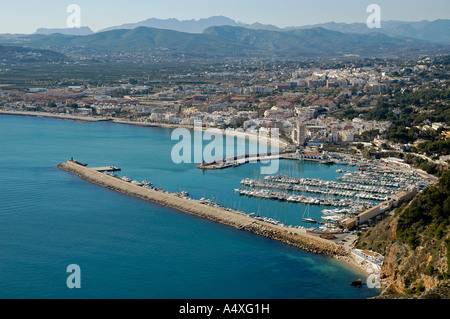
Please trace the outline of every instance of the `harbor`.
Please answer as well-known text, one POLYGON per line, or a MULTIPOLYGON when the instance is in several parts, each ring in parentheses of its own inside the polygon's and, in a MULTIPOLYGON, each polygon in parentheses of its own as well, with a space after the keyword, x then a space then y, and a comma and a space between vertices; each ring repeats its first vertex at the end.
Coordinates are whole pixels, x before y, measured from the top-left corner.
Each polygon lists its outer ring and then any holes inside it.
POLYGON ((59 168, 77 176, 91 183, 154 203, 229 226, 239 229, 244 230, 275 240, 289 244, 307 251, 334 256, 345 256, 348 254, 344 249, 333 242, 316 235, 308 233, 305 228, 297 227, 287 227, 277 221, 230 209, 217 204, 210 200, 204 199, 197 200, 189 198, 188 194, 174 193, 159 189, 155 187, 149 182, 145 183, 136 181, 129 178, 116 176, 110 172, 103 173, 91 168, 80 165, 75 161, 68 161, 57 166, 59 168))
MULTIPOLYGON (((319 225, 315 231, 324 233, 331 232, 341 232, 345 230, 350 230, 399 205, 404 201, 410 199, 418 192, 434 182, 434 180, 425 178, 413 170, 407 173, 382 166, 377 161, 358 163, 363 165, 350 169, 340 168, 336 170, 337 176, 336 181, 313 178, 294 177, 283 175, 272 175, 266 176, 262 179, 244 178, 241 182, 241 188, 236 188, 235 192, 242 196, 258 198, 259 199, 286 202, 293 204, 306 204, 308 211, 310 206, 322 206, 320 218, 303 217, 301 221, 319 225)), ((314 158, 314 160, 323 160, 321 158, 314 158)))
MULTIPOLYGON (((149 293, 161 296, 153 284, 162 278, 171 296, 180 291, 179 286, 173 287, 176 282, 165 278, 168 269, 196 283, 199 272, 208 276, 220 274, 220 281, 211 283, 211 289, 217 286, 231 285, 239 291, 248 287, 257 293, 266 286, 286 282, 280 291, 288 298, 294 297, 290 292, 294 287, 300 297, 306 296, 290 279, 294 276, 300 280, 305 277, 317 283, 316 289, 339 297, 349 281, 365 276, 346 264, 322 255, 338 256, 322 251, 336 242, 341 235, 332 240, 319 237, 326 235, 288 227, 297 223, 290 217, 292 208, 284 202, 273 201, 257 210, 260 200, 241 197, 233 191, 247 175, 257 179, 258 164, 241 166, 235 169, 202 172, 193 165, 176 165, 166 159, 168 155, 163 148, 148 147, 162 141, 170 146, 170 131, 104 123, 88 124, 79 122, 25 117, 0 116, 5 139, 3 147, 3 167, 5 191, 2 208, 5 239, 14 237, 14 241, 5 241, 2 251, 4 256, 15 256, 26 261, 23 267, 5 261, 4 271, 8 278, 16 278, 17 268, 26 273, 26 264, 35 262, 27 277, 37 283, 49 282, 49 297, 53 296, 52 273, 66 270, 60 267, 59 261, 70 256, 68 263, 89 264, 98 270, 93 283, 115 280, 117 271, 123 274, 117 284, 105 287, 116 296, 123 293, 122 288, 142 287, 141 293, 130 297, 148 297, 149 293), (196 202, 208 209, 229 207, 234 214, 257 223, 252 233, 245 227, 240 229, 176 210, 96 185, 56 167, 60 163, 70 160, 71 156, 88 169, 113 166, 121 168, 118 172, 96 172, 96 176, 118 175, 110 183, 124 184, 131 189, 149 189, 135 184, 147 181, 158 191, 159 198, 166 190, 177 203, 189 190, 190 203, 196 202), (295 233, 295 245, 271 238, 285 231, 295 233), (125 272, 121 266, 112 273, 103 271, 106 259, 127 267, 125 272), (333 288, 322 280, 331 270, 336 274, 333 288), (17 187, 17 181, 26 178, 34 187, 17 187), (147 138, 140 138, 130 147, 129 136, 138 134, 147 138), (255 283, 241 282, 235 272, 252 279, 255 283), (17 244, 25 247, 31 242, 36 249, 17 250, 17 244), (272 227, 256 228, 261 222, 277 229, 277 233, 269 233, 272 227), (27 157, 17 161, 15 157, 16 152, 28 153, 27 157), (312 265, 315 269, 313 275, 302 270, 312 265), (41 253, 54 248, 51 258, 41 253), (276 261, 278 267, 272 272, 269 264, 276 261), (108 134, 98 135, 99 129, 108 130, 108 134), (76 247, 68 256, 67 246, 76 247), (119 177, 128 178, 131 182, 120 182, 119 177), (149 270, 148 276, 142 277, 142 270, 149 270), (46 133, 38 137, 35 131, 46 133), (255 217, 247 216, 253 212, 255 217)), ((26 281, 15 281, 4 287, 6 291, 28 294, 26 281)), ((304 161, 303 167, 314 167, 331 174, 337 168, 304 161)), ((296 162, 281 160, 280 172, 288 176, 296 162)), ((361 290, 349 289, 352 296, 361 298, 361 290)), ((57 296, 70 296, 71 292, 64 294, 67 289, 64 284, 57 296)), ((89 297, 98 295, 89 289, 79 289, 89 297)), ((300 220, 305 208, 299 207, 296 212, 300 220)), ((311 205, 311 216, 320 207, 311 205)), ((202 299, 203 285, 196 296, 202 299)), ((186 294, 193 289, 186 287, 186 294)))
POLYGON ((57 166, 90 182, 110 189, 200 217, 287 243, 311 252, 345 256, 349 250, 342 249, 339 239, 357 226, 383 213, 415 195, 419 189, 430 183, 416 174, 402 175, 397 172, 371 166, 351 170, 337 169, 338 179, 344 174, 348 181, 332 181, 315 178, 300 178, 283 175, 266 175, 263 180, 244 178, 241 182, 242 188, 237 188, 233 191, 241 196, 251 197, 264 200, 279 201, 294 204, 302 204, 304 208, 298 207, 297 215, 305 225, 284 223, 278 218, 271 217, 260 213, 250 212, 224 206, 214 200, 203 197, 198 200, 191 198, 188 191, 170 192, 145 180, 140 181, 124 176, 119 176, 114 173, 122 170, 117 166, 109 166, 88 168, 86 164, 73 159, 57 166), (369 183, 374 174, 383 175, 379 180, 384 185, 374 185, 369 183), (321 217, 310 216, 310 207, 320 207, 321 217))
MULTIPOLYGON (((365 220, 359 220, 359 211, 368 208, 363 205, 350 207, 353 200, 348 199, 314 198, 320 202, 313 202, 311 196, 307 201, 306 210, 298 213, 302 216, 302 221, 310 225, 310 227, 287 225, 277 219, 226 207, 210 199, 204 198, 197 200, 190 197, 188 191, 183 191, 174 193, 157 187, 147 180, 139 181, 123 176, 117 176, 112 170, 100 170, 93 168, 88 168, 88 164, 83 163, 76 160, 70 160, 57 166, 59 168, 77 176, 89 182, 111 190, 135 197, 182 212, 265 237, 274 240, 282 242, 312 253, 327 255, 343 262, 363 272, 366 270, 359 267, 352 254, 353 246, 345 247, 345 242, 352 242, 355 235, 347 229, 334 227, 344 218, 348 219, 348 216, 354 216, 356 222, 365 220), (323 210, 324 216, 320 221, 309 216, 309 207, 314 204, 323 206, 327 203, 343 207, 338 209, 323 210), (317 229, 314 224, 320 225, 317 229)), ((378 211, 378 205, 368 209, 367 217, 371 217, 374 211, 378 211)))
MULTIPOLYGON (((240 182, 242 185, 254 188, 263 188, 280 189, 290 191, 303 192, 317 194, 361 198, 376 200, 387 200, 387 195, 392 192, 388 189, 369 187, 370 188, 362 187, 356 187, 352 188, 351 185, 319 180, 315 183, 310 179, 299 179, 302 181, 298 184, 286 182, 275 183, 246 178, 240 182)), ((271 178, 269 176, 265 178, 271 178)))

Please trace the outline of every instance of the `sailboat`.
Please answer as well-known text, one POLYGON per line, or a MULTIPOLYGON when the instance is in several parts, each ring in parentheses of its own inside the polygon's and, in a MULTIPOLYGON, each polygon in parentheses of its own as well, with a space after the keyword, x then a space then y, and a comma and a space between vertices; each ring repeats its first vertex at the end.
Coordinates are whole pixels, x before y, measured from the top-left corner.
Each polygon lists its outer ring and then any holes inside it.
POLYGON ((308 205, 305 210, 303 214, 302 220, 305 222, 313 223, 317 223, 319 222, 315 219, 310 217, 309 215, 309 211, 310 205, 308 205), (307 215, 306 217, 304 216, 307 215))

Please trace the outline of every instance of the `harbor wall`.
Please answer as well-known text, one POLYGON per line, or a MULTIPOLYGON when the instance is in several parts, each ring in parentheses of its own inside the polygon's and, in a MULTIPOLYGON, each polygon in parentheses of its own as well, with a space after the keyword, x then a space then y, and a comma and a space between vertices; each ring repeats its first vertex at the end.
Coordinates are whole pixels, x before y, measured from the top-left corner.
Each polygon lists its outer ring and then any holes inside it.
POLYGON ((335 256, 344 256, 348 254, 344 249, 333 242, 307 233, 305 229, 288 228, 275 225, 243 215, 203 204, 196 200, 181 198, 175 195, 135 185, 117 178, 77 164, 73 161, 69 161, 58 165, 59 168, 68 172, 76 175, 89 182, 118 192, 136 197, 161 205, 229 226, 246 231, 291 245, 310 252, 335 256))

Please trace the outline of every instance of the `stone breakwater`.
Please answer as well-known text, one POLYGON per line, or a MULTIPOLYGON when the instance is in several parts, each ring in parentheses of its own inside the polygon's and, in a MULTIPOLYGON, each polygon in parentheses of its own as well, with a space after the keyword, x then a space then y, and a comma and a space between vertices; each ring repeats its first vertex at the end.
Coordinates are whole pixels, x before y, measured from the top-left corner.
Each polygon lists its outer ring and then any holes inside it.
POLYGON ((306 233, 306 230, 293 228, 282 227, 254 219, 252 217, 231 212, 225 210, 220 208, 205 205, 196 200, 183 198, 170 194, 132 184, 115 177, 104 174, 93 169, 82 166, 72 161, 69 161, 58 165, 59 168, 68 172, 76 175, 89 182, 121 193, 139 198, 161 205, 229 226, 246 231, 291 245, 310 252, 332 256, 344 256, 348 254, 343 248, 328 240, 306 233))

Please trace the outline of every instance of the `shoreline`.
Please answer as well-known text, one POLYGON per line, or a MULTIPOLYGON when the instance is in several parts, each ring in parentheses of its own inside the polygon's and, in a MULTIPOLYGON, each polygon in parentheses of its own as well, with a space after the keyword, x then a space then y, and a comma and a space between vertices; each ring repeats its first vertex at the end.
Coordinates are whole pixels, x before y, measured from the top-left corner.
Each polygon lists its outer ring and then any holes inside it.
MULTIPOLYGON (((206 218, 235 228, 245 230, 265 237, 271 239, 280 241, 306 251, 321 254, 327 255, 345 264, 349 267, 360 272, 366 276, 368 275, 365 269, 359 266, 350 253, 331 241, 326 240, 319 237, 307 234, 306 231, 292 228, 281 227, 260 221, 257 221, 250 217, 233 214, 241 217, 245 217, 251 220, 250 225, 241 225, 229 224, 225 221, 216 220, 213 218, 194 213, 181 207, 176 207, 159 202, 156 200, 151 200, 136 194, 131 194, 124 190, 120 190, 113 187, 108 187, 97 181, 92 180, 88 177, 74 171, 67 167, 66 163, 57 165, 59 168, 76 175, 85 180, 91 183, 129 195, 136 197, 167 207, 175 209, 181 212, 188 213, 202 218, 206 218), (329 247, 333 247, 330 251, 326 249, 324 250, 317 245, 317 243, 321 244, 325 243, 329 247), (339 253, 333 252, 338 250, 339 253)), ((73 120, 81 122, 96 122, 107 121, 118 124, 125 124, 146 127, 177 128, 185 128, 194 130, 194 127, 183 125, 160 123, 142 123, 117 119, 107 118, 99 118, 58 114, 43 112, 10 111, 0 110, 0 114, 11 115, 40 117, 55 118, 67 120, 73 120)), ((257 136, 243 132, 238 132, 228 131, 238 138, 242 135, 258 138, 257 136)), ((215 128, 213 128, 225 136, 226 131, 215 128)), ((181 198, 172 195, 177 201, 181 198)), ((121 181, 129 186, 135 185, 121 181)), ((202 127, 203 132, 209 128, 202 127)), ((283 142, 279 140, 280 148, 283 142)), ((109 177, 107 175, 97 172, 99 174, 109 177)), ((228 211, 222 210, 228 214, 231 214, 228 211)), ((164 196, 168 194, 158 193, 164 196)), ((209 207, 202 204, 205 207, 209 207)))
POLYGON ((206 205, 201 203, 197 200, 182 198, 175 195, 162 192, 142 187, 102 173, 90 168, 69 161, 56 166, 69 173, 73 174, 90 183, 127 195, 142 199, 155 204, 174 209, 180 212, 185 213, 219 223, 223 225, 232 227, 238 230, 243 230, 269 239, 278 241, 295 247, 307 252, 324 255, 334 259, 340 262, 347 267, 359 272, 363 276, 367 277, 370 275, 366 268, 362 267, 349 251, 338 245, 334 241, 321 238, 318 236, 308 234, 306 229, 283 227, 255 219, 249 216, 236 213, 220 208, 206 205))
POLYGON ((372 274, 367 271, 367 267, 363 267, 363 265, 358 262, 352 255, 350 252, 348 255, 344 256, 333 256, 333 258, 341 262, 346 264, 348 267, 353 269, 361 273, 365 276, 367 277, 372 274))
POLYGON ((40 117, 52 118, 68 120, 72 120, 84 122, 93 122, 110 121, 110 119, 105 117, 100 117, 98 118, 86 116, 81 116, 73 115, 58 113, 57 114, 53 113, 44 112, 30 111, 12 111, 0 110, 0 114, 9 115, 27 116, 40 117))
MULTIPOLYGON (((134 126, 164 128, 170 129, 183 128, 193 130, 197 129, 193 125, 158 123, 133 121, 124 119, 108 117, 101 117, 85 116, 71 115, 60 113, 55 113, 32 111, 14 111, 0 110, 0 114, 11 115, 26 116, 43 117, 77 121, 82 122, 109 122, 117 124, 134 125, 134 126)), ((290 144, 281 139, 263 138, 255 134, 245 133, 247 132, 233 131, 210 127, 202 127, 202 131, 210 130, 224 136, 233 136, 239 138, 244 138, 248 137, 249 141, 258 141, 258 139, 266 141, 268 145, 272 146, 272 144, 278 145, 279 148, 286 147, 290 144)))

